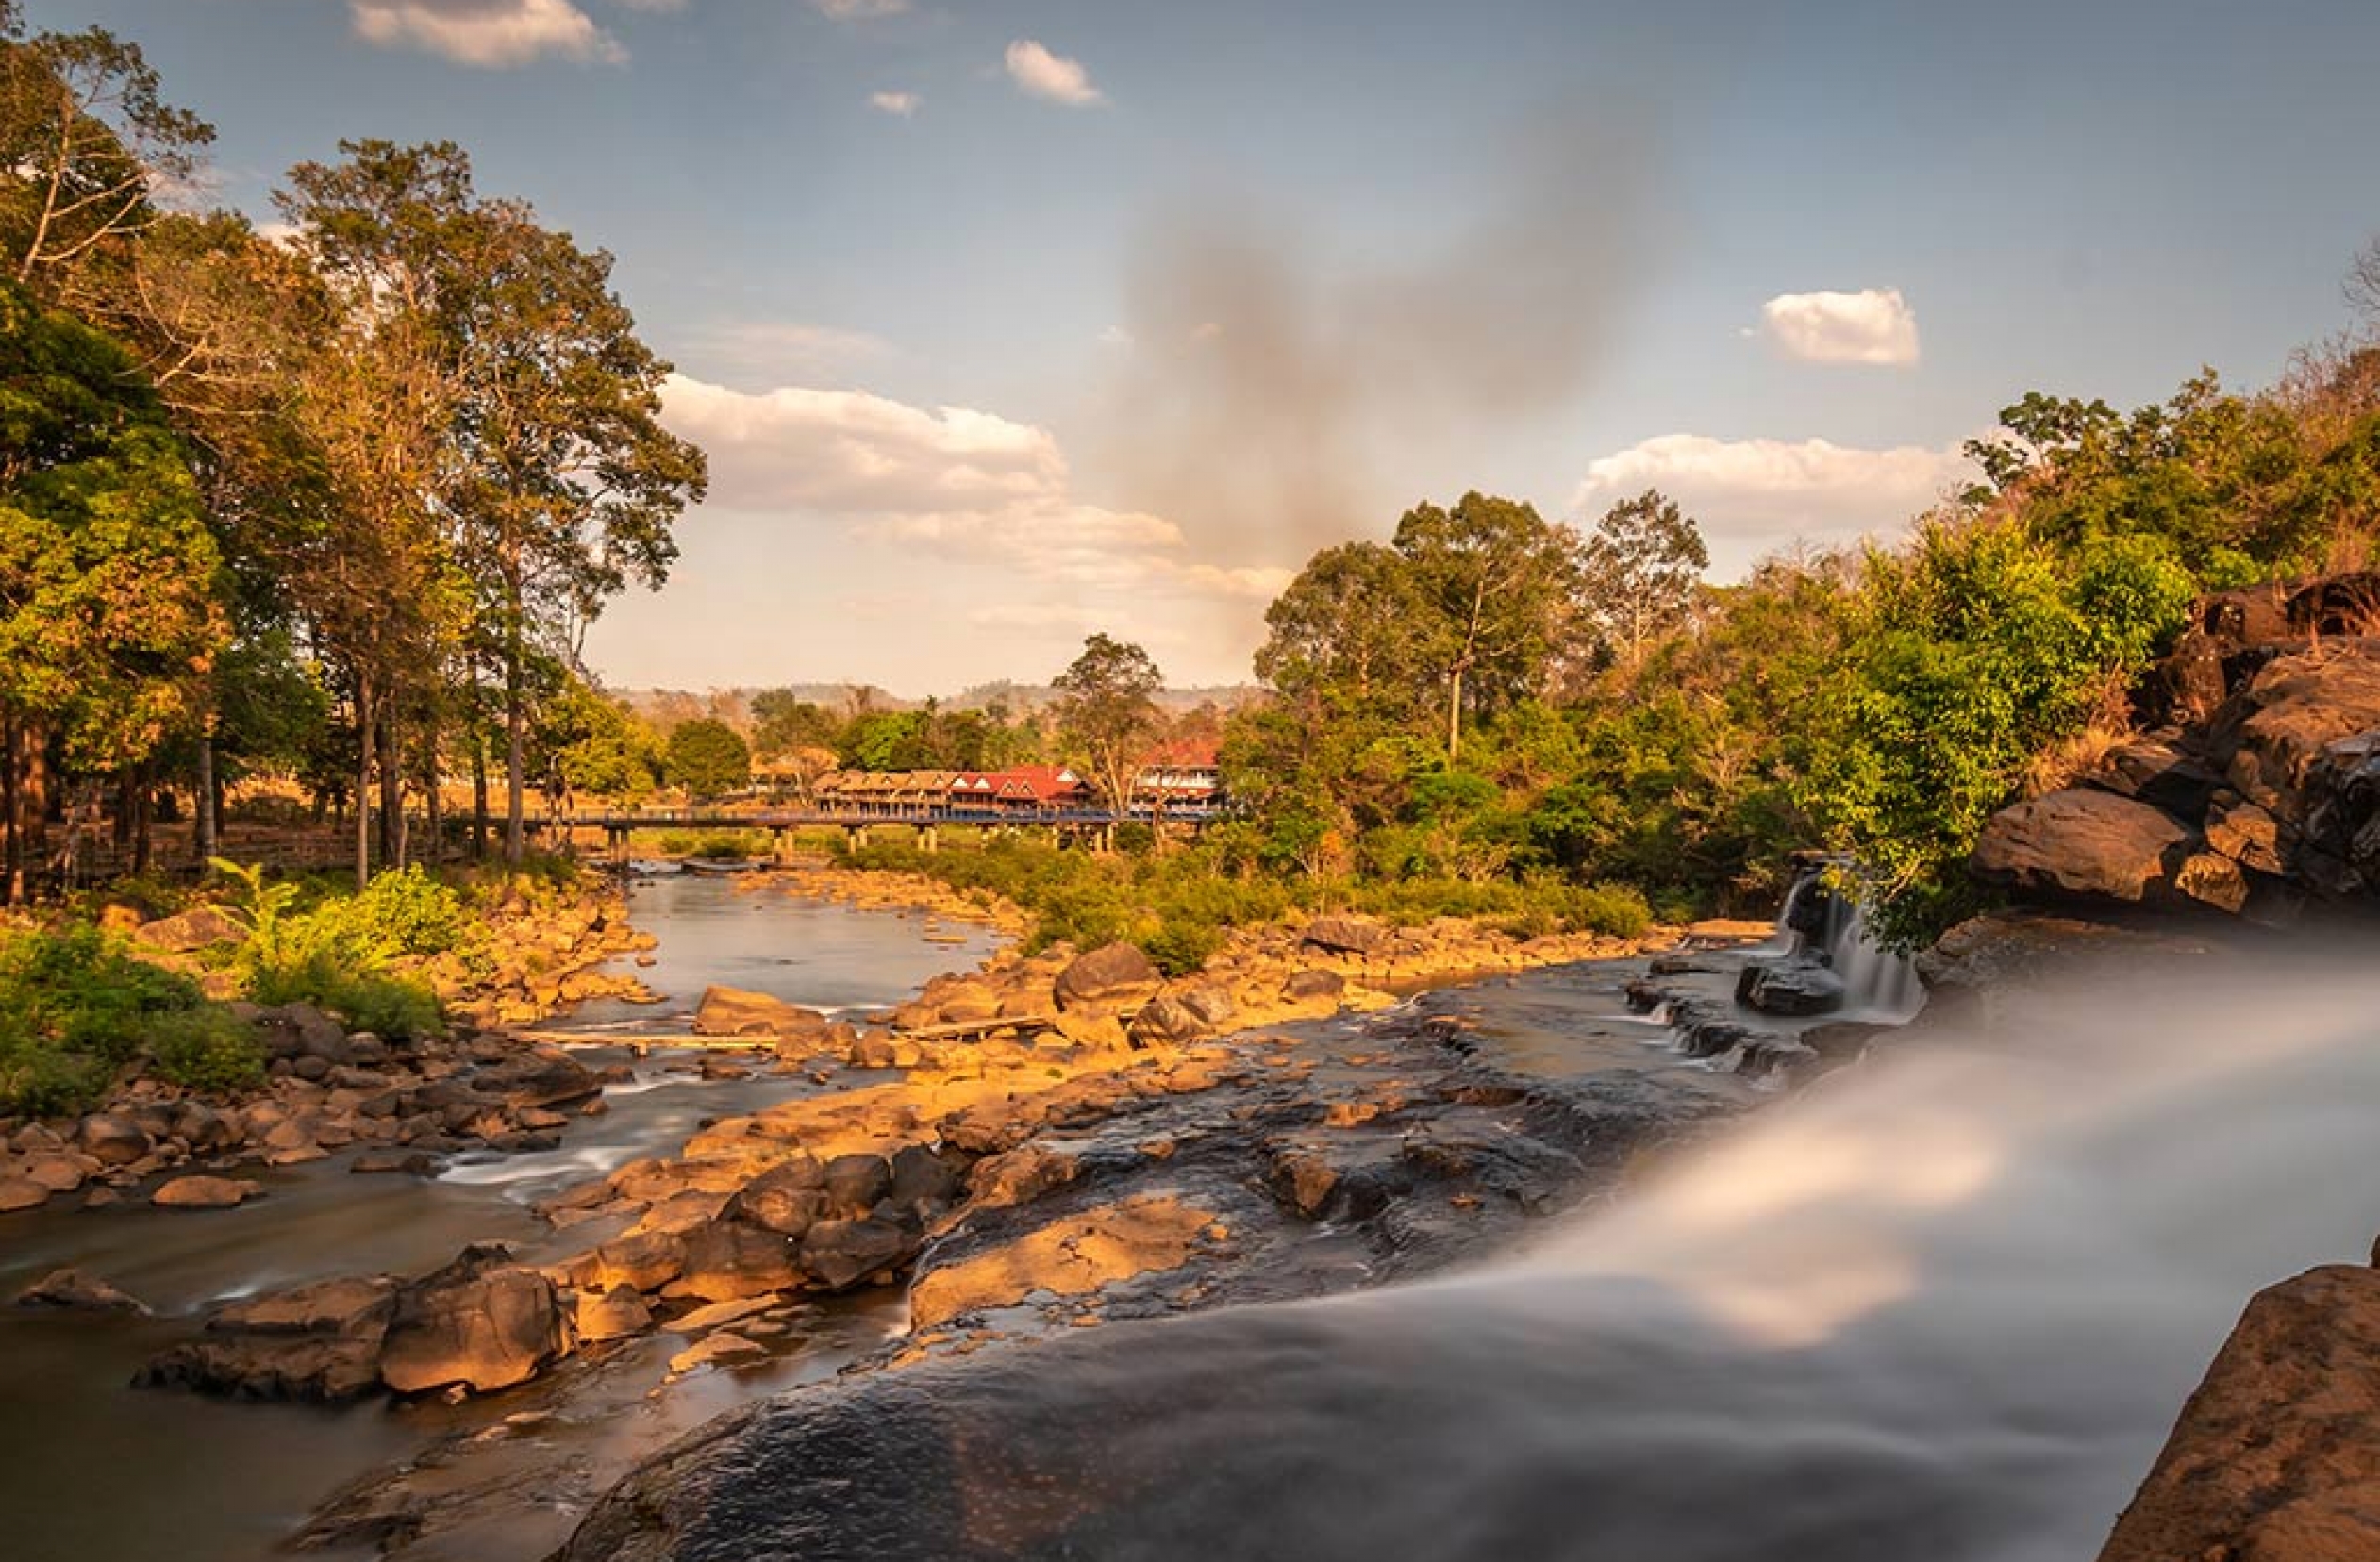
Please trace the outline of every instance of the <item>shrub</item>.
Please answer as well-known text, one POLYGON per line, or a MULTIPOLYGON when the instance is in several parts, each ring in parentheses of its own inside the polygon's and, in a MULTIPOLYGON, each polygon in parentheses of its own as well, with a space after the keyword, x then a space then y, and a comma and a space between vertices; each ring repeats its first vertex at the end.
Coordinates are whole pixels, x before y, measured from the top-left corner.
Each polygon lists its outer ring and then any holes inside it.
POLYGON ((83 1109, 98 1102, 118 1071, 136 1059, 151 1035, 170 1032, 185 1016, 209 1013, 194 982, 134 957, 121 942, 86 924, 54 931, 22 933, 0 944, 0 1112, 47 1115, 83 1109))
POLYGON ((158 1074, 173 1083, 203 1091, 228 1092, 256 1087, 264 1079, 265 1050, 256 1032, 219 1008, 209 1006, 163 1017, 152 1026, 148 1045, 158 1074))

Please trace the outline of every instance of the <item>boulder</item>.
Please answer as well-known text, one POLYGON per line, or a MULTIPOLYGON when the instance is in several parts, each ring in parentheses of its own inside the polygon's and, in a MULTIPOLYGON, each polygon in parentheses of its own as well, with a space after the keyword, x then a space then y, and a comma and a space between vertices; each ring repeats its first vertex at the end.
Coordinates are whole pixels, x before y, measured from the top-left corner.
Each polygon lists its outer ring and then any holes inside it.
POLYGON ((300 1056, 315 1056, 334 1066, 354 1062, 344 1028, 314 1005, 300 1001, 259 1011, 257 1022, 270 1055, 293 1061, 300 1056))
POLYGON ((641 1291, 657 1291, 678 1276, 685 1265, 684 1241, 675 1234, 658 1231, 634 1232, 596 1248, 595 1284, 607 1289, 624 1285, 641 1291))
POLYGON ((247 929, 217 906, 200 906, 180 913, 141 924, 131 935, 136 940, 151 948, 170 953, 187 954, 222 944, 240 942, 247 938, 247 929))
POLYGON ((175 1178, 156 1189, 151 1196, 151 1203, 158 1207, 199 1210, 233 1207, 262 1192, 261 1185, 250 1180, 194 1174, 175 1178))
POLYGON ((2207 847, 2243 867, 2277 876, 2285 872, 2278 822, 2265 809, 2232 797, 2228 805, 2219 804, 2207 812, 2205 829, 2207 847))
POLYGON ((1211 1033, 1209 1025, 1185 1003, 1172 997, 1160 995, 1142 1007, 1130 1025, 1130 1038, 1137 1044, 1184 1045, 1199 1039, 1211 1033))
POLYGON ((824 1033, 830 1023, 823 1014, 766 994, 715 984, 705 989, 691 1027, 696 1034, 718 1037, 754 1036, 760 1037, 809 1036, 824 1033))
POLYGON ((788 1237, 737 1221, 717 1219, 691 1229, 684 1236, 685 1267, 669 1288, 670 1294, 693 1297, 709 1302, 730 1301, 793 1289, 802 1284, 803 1271, 796 1262, 795 1243, 788 1237))
POLYGON ((1119 940, 1077 957, 1058 973, 1055 986, 1055 998, 1061 1010, 1093 1007, 1120 1008, 1133 1005, 1154 995, 1162 983, 1161 974, 1144 953, 1136 946, 1119 940))
POLYGON ((2176 1559, 2223 1558, 2248 1562, 2367 1562, 2380 1554, 2380 1271, 2338 1265, 2315 1270, 2265 1290, 2254 1299, 2183 1411, 2162 1453, 2100 1554, 2101 1562, 2172 1562, 2176 1559))
POLYGON ((1335 1004, 1344 995, 1347 984, 1344 978, 1335 972, 1316 970, 1292 972, 1282 983, 1278 995, 1285 1001, 1303 1004, 1324 1002, 1335 1004))
POLYGON ((380 1380, 401 1394, 458 1385, 483 1392, 525 1382, 567 1349, 567 1324, 549 1279, 510 1262, 509 1251, 498 1245, 474 1245, 443 1270, 396 1293, 380 1358, 380 1380))
POLYGON ((23 1163, 22 1175, 55 1193, 74 1192, 82 1186, 97 1166, 92 1158, 65 1153, 51 1153, 31 1155, 23 1163))
POLYGON ((1073 1180, 1082 1169, 1077 1155, 1037 1141, 1029 1141, 1015 1148, 977 1161, 969 1173, 968 1184, 972 1208, 994 1209, 1024 1204, 1073 1180))
POLYGON ((903 1146, 890 1158, 891 1185, 878 1206, 924 1219, 956 1202, 963 1186, 960 1170, 952 1163, 956 1157, 938 1153, 923 1143, 903 1146))
POLYGON ((2216 851, 2203 850, 2186 856, 2173 870, 2171 883, 2176 894, 2233 915, 2240 913, 2248 902, 2251 889, 2239 862, 2216 851))
POLYGON ((1389 941, 1391 933, 1384 925, 1363 919, 1339 915, 1317 917, 1307 924, 1301 937, 1303 945, 1333 954, 1368 957, 1381 951, 1389 941))
POLYGON ((653 1314, 641 1295, 632 1287, 618 1284, 607 1291, 578 1293, 574 1301, 574 1329, 578 1339, 592 1342, 630 1337, 649 1330, 653 1323, 653 1314))
POLYGON ((30 1178, 19 1175, 0 1175, 0 1213, 10 1213, 39 1207, 52 1196, 52 1189, 30 1178))
POLYGON ((154 1147, 151 1136, 127 1115, 105 1112, 85 1117, 78 1124, 75 1137, 78 1149, 108 1167, 125 1166, 144 1158, 154 1147))
POLYGON ((108 1282, 69 1268, 54 1271, 18 1294, 14 1304, 21 1307, 47 1307, 84 1311, 122 1311, 146 1316, 150 1311, 145 1304, 108 1282))
POLYGON ((832 1213, 848 1217, 866 1214, 891 1191, 892 1180, 891 1168, 884 1156, 867 1153, 853 1153, 829 1160, 823 1170, 823 1184, 832 1213))
POLYGON ((1231 993, 1223 987, 1208 985, 1190 988, 1178 994, 1179 1003, 1212 1033, 1223 1029, 1236 1015, 1237 1005, 1231 993))
POLYGON ((2023 890, 2138 903, 2161 893, 2169 885, 2172 869, 2189 853, 2195 832, 2155 807, 2108 792, 2076 789, 2052 793, 2005 808, 1988 822, 1972 856, 1972 868, 1984 880, 2023 890))
POLYGON ((602 1083, 593 1071, 558 1048, 539 1048, 525 1055, 510 1057, 498 1066, 482 1070, 472 1083, 482 1095, 492 1095, 513 1109, 541 1109, 578 1102, 599 1094, 602 1083))
POLYGON ((1828 1013, 1843 1005, 1846 989, 1843 981, 1830 967, 1810 958, 1748 962, 1739 973, 1736 990, 1738 1001, 1761 1012, 1783 1016, 1803 1016, 1828 1013))
POLYGON ((176 1387, 245 1398, 338 1402, 357 1398, 380 1387, 379 1355, 397 1284, 386 1278, 353 1278, 321 1282, 236 1304, 214 1314, 201 1338, 177 1345, 145 1365, 135 1383, 142 1387, 176 1387))
POLYGON ((814 1224, 802 1240, 800 1265, 818 1284, 829 1290, 844 1290, 877 1273, 894 1269, 913 1258, 923 1244, 923 1235, 888 1220, 870 1218, 856 1220, 828 1220, 814 1224))
POLYGON ((2182 746, 2179 731, 2171 729, 2132 740, 2109 751, 2089 779, 2091 786, 2153 806, 2179 818, 2199 818, 2220 787, 2221 779, 2198 756, 2182 746))

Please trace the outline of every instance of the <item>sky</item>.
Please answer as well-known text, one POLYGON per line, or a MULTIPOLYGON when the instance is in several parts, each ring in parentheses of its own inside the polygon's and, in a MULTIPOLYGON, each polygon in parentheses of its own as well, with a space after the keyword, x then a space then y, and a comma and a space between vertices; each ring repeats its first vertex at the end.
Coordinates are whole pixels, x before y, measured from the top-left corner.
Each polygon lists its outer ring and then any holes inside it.
POLYGON ((710 456, 710 495, 678 523, 682 555, 665 590, 617 600, 589 634, 588 660, 615 688, 871 682, 913 697, 1001 678, 1044 682, 1098 629, 1143 643, 1176 686, 1244 681, 1268 602, 1319 547, 1390 534, 1405 508, 1480 489, 1588 525, 1615 501, 1657 486, 1696 516, 1723 581, 1781 546, 1892 535, 1967 472, 1957 449, 2029 389, 2135 405, 2165 397, 2204 363, 2250 387, 2347 322, 2339 277, 2380 224, 2380 8, 2362 0, 2227 3, 1657 0, 25 0, 35 26, 105 25, 143 46, 174 101, 215 122, 213 193, 264 221, 282 171, 359 137, 461 142, 482 187, 617 257, 615 281, 649 344, 674 365, 664 417, 710 456))

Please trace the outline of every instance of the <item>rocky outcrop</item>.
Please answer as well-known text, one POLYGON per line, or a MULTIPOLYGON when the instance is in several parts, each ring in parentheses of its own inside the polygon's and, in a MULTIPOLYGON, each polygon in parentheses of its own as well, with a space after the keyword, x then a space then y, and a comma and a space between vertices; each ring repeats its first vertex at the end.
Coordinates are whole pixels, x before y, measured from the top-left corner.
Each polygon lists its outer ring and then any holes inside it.
POLYGON ((397 1393, 410 1393, 458 1385, 480 1392, 525 1382, 568 1349, 568 1329, 551 1281, 539 1272, 512 1264, 508 1249, 490 1244, 469 1248, 449 1267, 397 1293, 388 1321, 378 1366, 380 1381, 397 1393))
POLYGON ((381 1388, 379 1358, 397 1287, 393 1280, 378 1277, 326 1281, 236 1304, 215 1313, 199 1338, 177 1344, 149 1363, 136 1381, 139 1386, 180 1388, 234 1397, 336 1402, 355 1399, 381 1388))
POLYGON ((2368 1562, 2380 1555, 2380 1271, 2338 1266, 2319 1269, 2265 1290, 2253 1301, 2184 1410, 2163 1452, 2101 1554, 2101 1562, 2164 1562, 2219 1558, 2228 1562, 2368 1562))
POLYGON ((2326 624, 2367 630, 2372 577, 2360 575, 2313 583, 2291 593, 2269 588, 2209 599, 2196 625, 2149 680, 2142 702, 2168 722, 2115 748, 2076 786, 2012 806, 1988 823, 1972 861, 1977 875, 2046 900, 2200 906, 2270 922, 2291 921, 2307 902, 2367 906, 2380 903, 2380 638, 2323 628, 2326 624))
POLYGON ((1163 983, 1162 974, 1143 952, 1130 943, 1114 942, 1079 956, 1059 973, 1053 988, 1056 1004, 1063 1010, 1130 1008, 1155 995, 1163 983))

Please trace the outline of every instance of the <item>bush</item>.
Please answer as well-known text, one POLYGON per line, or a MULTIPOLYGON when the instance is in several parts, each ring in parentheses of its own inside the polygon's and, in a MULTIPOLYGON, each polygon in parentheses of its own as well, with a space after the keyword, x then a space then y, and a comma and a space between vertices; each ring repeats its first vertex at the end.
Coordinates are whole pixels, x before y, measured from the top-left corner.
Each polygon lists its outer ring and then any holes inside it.
POLYGON ((0 1113, 49 1115, 84 1109, 99 1101, 119 1070, 135 1061, 153 1036, 174 1037, 182 1024, 228 1022, 228 1017, 208 1006, 194 982, 134 957, 121 942, 86 924, 55 931, 20 933, 0 945, 0 1113))
POLYGON ((434 992, 422 982, 389 974, 345 969, 327 956, 317 955, 301 963, 255 972, 250 980, 250 997, 268 1007, 300 1001, 339 1016, 352 1028, 396 1039, 435 1038, 445 1034, 443 1011, 434 992))
POLYGON ((162 1017, 150 1031, 149 1048, 158 1074, 173 1083, 202 1091, 228 1092, 254 1088, 264 1081, 265 1049, 255 1032, 224 1010, 210 1006, 162 1017))

